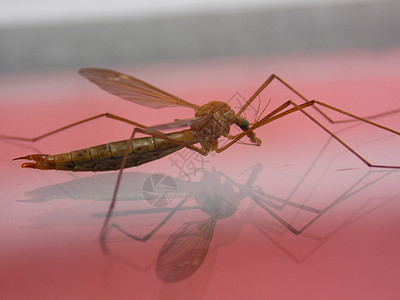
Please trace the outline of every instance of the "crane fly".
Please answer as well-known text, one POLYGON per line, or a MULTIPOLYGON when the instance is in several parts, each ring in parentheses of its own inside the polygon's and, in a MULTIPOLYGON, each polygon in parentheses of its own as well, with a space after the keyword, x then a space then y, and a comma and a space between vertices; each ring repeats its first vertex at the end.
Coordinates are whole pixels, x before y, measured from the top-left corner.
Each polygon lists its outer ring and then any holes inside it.
MULTIPOLYGON (((156 275, 164 282, 174 282, 183 280, 193 275, 202 265, 208 253, 216 225, 218 220, 229 218, 234 215, 241 200, 249 196, 253 198, 258 197, 256 202, 271 196, 266 194, 259 190, 254 184, 262 170, 262 166, 258 164, 249 168, 251 171, 245 183, 238 183, 222 172, 214 169, 210 172, 204 169, 202 179, 198 182, 193 182, 192 187, 188 193, 170 212, 164 219, 147 234, 143 238, 127 232, 116 223, 111 224, 109 229, 114 228, 123 234, 132 239, 143 242, 149 239, 178 211, 184 208, 183 204, 190 199, 194 199, 196 206, 190 206, 185 208, 198 209, 209 217, 200 221, 192 221, 186 222, 179 226, 167 239, 161 248, 156 263, 156 275), (203 188, 207 185, 207 189, 203 188)), ((272 196, 279 202, 284 200, 272 196)), ((304 206, 305 210, 311 208, 304 206)))
POLYGON ((129 101, 155 109, 170 107, 186 107, 194 110, 194 118, 179 120, 166 124, 150 127, 138 123, 109 113, 105 113, 73 123, 35 138, 27 138, 4 136, 0 137, 29 141, 35 141, 74 126, 102 117, 114 119, 131 125, 135 127, 129 140, 119 141, 79 150, 54 155, 46 154, 33 154, 16 158, 14 160, 31 160, 22 164, 21 167, 45 170, 96 171, 119 170, 112 198, 100 235, 100 239, 104 244, 108 226, 116 200, 123 169, 139 165, 162 158, 183 148, 188 148, 205 156, 212 151, 220 153, 247 136, 253 145, 260 146, 262 141, 256 136, 254 131, 258 128, 297 111, 302 113, 346 148, 368 166, 373 167, 399 169, 399 166, 372 164, 326 127, 307 112, 307 108, 312 107, 330 121, 335 124, 319 107, 330 110, 398 135, 400 132, 371 121, 317 100, 309 100, 276 75, 272 74, 247 101, 236 114, 227 103, 219 101, 212 101, 200 106, 177 97, 138 79, 115 71, 98 68, 79 69, 79 73, 102 89, 129 101), (259 116, 251 125, 248 120, 241 116, 246 109, 273 80, 278 81, 302 99, 303 103, 298 104, 291 100, 287 101, 263 117, 259 116), (230 142, 219 148, 218 139, 222 136, 228 138, 230 142), (235 135, 229 135, 232 124, 240 128, 241 132, 235 135), (167 133, 160 131, 188 127, 189 129, 167 133), (149 136, 135 138, 138 132, 149 136))

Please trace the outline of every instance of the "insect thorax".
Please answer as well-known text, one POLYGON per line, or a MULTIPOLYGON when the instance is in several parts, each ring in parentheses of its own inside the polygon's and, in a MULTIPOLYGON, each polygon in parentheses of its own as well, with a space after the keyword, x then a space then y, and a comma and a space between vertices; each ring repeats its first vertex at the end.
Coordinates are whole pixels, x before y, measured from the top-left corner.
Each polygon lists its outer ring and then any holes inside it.
MULTIPOLYGON (((207 213, 211 217, 217 219, 223 219, 232 216, 236 211, 237 205, 231 202, 233 195, 228 195, 232 197, 226 197, 219 192, 207 192, 200 193, 195 195, 195 200, 201 209, 202 212, 207 213)), ((221 190, 224 191, 222 187, 221 186, 221 190)))
POLYGON ((222 136, 228 136, 230 131, 230 126, 234 123, 236 119, 234 111, 230 107, 229 105, 224 102, 216 101, 212 101, 200 107, 198 111, 195 114, 196 117, 203 116, 212 115, 211 119, 192 125, 191 129, 195 132, 195 137, 205 151, 212 151, 218 148, 218 138, 222 136))

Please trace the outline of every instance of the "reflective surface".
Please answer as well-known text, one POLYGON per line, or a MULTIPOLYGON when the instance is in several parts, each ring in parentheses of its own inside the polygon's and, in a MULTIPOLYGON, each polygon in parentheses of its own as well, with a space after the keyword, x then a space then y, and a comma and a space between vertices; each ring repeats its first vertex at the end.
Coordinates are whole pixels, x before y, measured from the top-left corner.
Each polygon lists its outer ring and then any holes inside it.
MULTIPOLYGON (((115 224, 107 239, 108 255, 102 253, 97 239, 115 182, 116 173, 75 173, 21 169, 12 158, 31 153, 57 153, 130 137, 130 127, 108 120, 98 120, 31 144, 12 141, 0 141, 1 153, 1 269, 2 293, 8 299, 89 299, 130 299, 134 298, 161 299, 235 299, 268 297, 276 299, 288 299, 299 296, 309 299, 332 298, 392 298, 396 294, 400 265, 399 252, 400 172, 369 168, 299 112, 256 130, 257 136, 263 140, 261 148, 236 144, 221 154, 202 157, 184 150, 158 161, 125 172, 117 206, 111 223, 115 224), (140 239, 153 230, 179 203, 183 206, 144 244, 121 232, 126 232, 140 239), (302 234, 294 235, 284 225, 285 221, 302 234)), ((400 50, 394 50, 381 53, 341 53, 317 57, 276 57, 175 66, 152 66, 135 69, 115 68, 151 83, 173 94, 198 104, 217 99, 230 102, 236 110, 259 86, 274 71, 306 97, 320 100, 362 116, 400 109, 398 86, 400 50)), ((3 78, 1 100, 1 134, 32 137, 74 121, 107 111, 150 125, 190 116, 191 111, 183 109, 151 110, 108 95, 78 76, 73 70, 61 74, 3 78)), ((317 113, 310 112, 373 163, 400 165, 400 138, 358 123, 348 123, 331 126, 317 113)), ((261 96, 261 111, 271 98, 266 113, 289 99, 300 102, 298 98, 279 84, 273 84, 261 96)), ((399 130, 399 114, 390 114, 374 121, 399 130)), ((256 101, 246 112, 249 121, 253 120, 260 104, 256 101)), ((339 114, 327 112, 334 119, 344 119, 339 114)))

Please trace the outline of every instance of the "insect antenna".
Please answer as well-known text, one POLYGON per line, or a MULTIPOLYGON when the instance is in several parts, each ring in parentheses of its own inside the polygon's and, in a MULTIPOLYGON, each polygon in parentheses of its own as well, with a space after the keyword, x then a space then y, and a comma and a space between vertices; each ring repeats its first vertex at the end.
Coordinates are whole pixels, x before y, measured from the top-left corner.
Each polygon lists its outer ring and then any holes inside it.
MULTIPOLYGON (((258 101, 259 99, 258 104, 257 110, 255 115, 255 119, 254 123, 256 123, 258 118, 258 114, 260 110, 261 102, 261 98, 258 94, 258 101)), ((261 118, 261 115, 260 116, 261 118)))
POLYGON ((261 100, 259 95, 260 102, 259 100, 259 105, 255 116, 255 120, 254 120, 253 124, 257 123, 262 117, 264 113, 268 107, 272 99, 270 99, 264 108, 258 116, 258 114, 260 110, 260 106, 261 100))

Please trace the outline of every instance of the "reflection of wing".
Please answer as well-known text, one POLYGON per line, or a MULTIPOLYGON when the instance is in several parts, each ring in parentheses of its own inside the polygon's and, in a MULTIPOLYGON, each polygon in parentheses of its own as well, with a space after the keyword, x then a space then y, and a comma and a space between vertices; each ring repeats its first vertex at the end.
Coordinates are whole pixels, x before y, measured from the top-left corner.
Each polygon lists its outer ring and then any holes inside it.
POLYGON ((115 71, 98 68, 86 68, 79 70, 79 74, 85 77, 89 80, 97 85, 104 90, 110 93, 118 96, 129 101, 152 108, 161 108, 175 106, 183 106, 192 108, 197 112, 198 106, 170 94, 147 83, 135 78, 115 71))
POLYGON ((204 260, 208 252, 211 240, 213 235, 216 222, 216 219, 212 218, 205 221, 188 222, 179 227, 168 239, 163 246, 160 251, 157 262, 156 269, 157 276, 164 282, 174 282, 182 280, 192 275, 200 266, 204 260))

